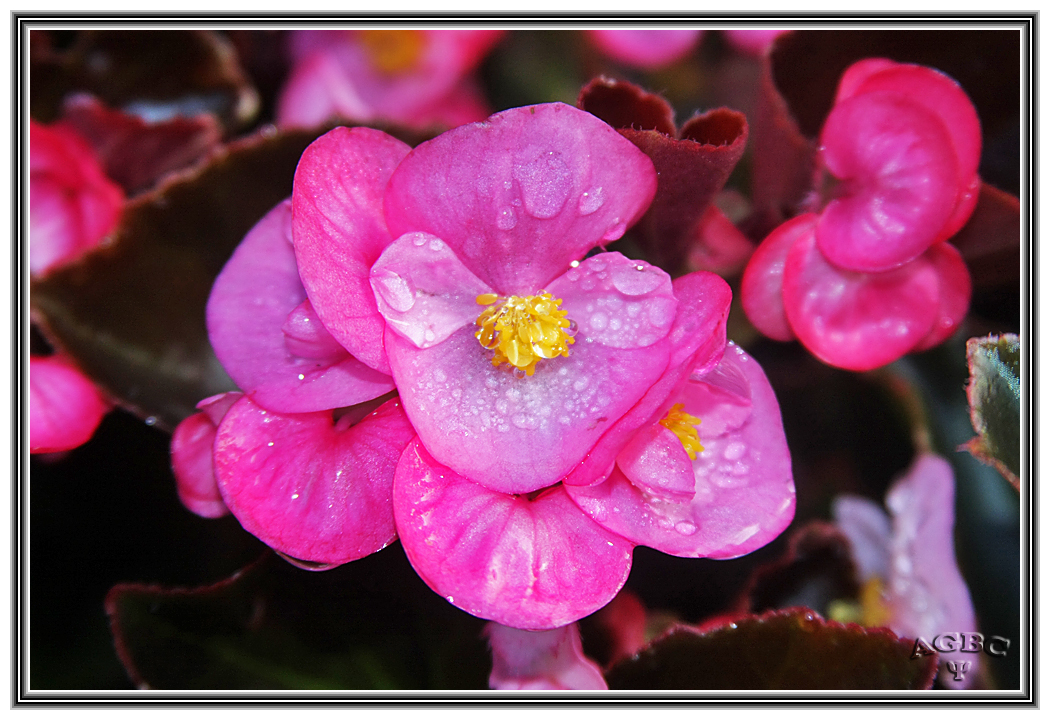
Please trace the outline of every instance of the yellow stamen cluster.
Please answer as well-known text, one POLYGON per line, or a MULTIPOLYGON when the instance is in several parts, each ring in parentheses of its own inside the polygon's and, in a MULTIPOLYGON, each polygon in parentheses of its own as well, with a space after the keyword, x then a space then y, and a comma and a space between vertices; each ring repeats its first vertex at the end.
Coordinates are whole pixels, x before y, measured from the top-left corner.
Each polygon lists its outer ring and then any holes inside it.
POLYGON ((841 600, 833 600, 828 607, 828 616, 833 620, 844 623, 851 622, 868 627, 884 627, 889 622, 891 615, 883 595, 884 585, 882 579, 878 577, 871 577, 861 588, 857 601, 841 600))
POLYGON ((361 30, 359 36, 373 66, 382 73, 393 74, 404 72, 416 66, 425 46, 425 36, 421 30, 361 30))
POLYGON ((503 298, 491 293, 478 295, 475 302, 488 307, 477 317, 476 324, 480 329, 474 334, 484 348, 496 351, 491 363, 496 367, 506 363, 529 376, 533 376, 538 360, 570 355, 568 346, 576 342, 571 335, 573 324, 565 317, 567 312, 560 309, 561 300, 544 291, 540 295, 503 298))
POLYGON ((672 406, 667 415, 659 422, 677 436, 691 460, 695 460, 698 453, 704 450, 700 442, 697 430, 695 426, 700 424, 701 419, 684 412, 684 404, 679 403, 672 406))

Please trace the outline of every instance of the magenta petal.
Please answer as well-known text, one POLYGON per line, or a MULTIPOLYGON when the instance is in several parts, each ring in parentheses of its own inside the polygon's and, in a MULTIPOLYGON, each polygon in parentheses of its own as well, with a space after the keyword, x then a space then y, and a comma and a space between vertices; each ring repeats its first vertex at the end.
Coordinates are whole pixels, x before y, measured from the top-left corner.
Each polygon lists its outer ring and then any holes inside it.
POLYGON ((110 406, 93 383, 68 362, 59 356, 30 357, 29 388, 29 436, 31 453, 49 453, 69 450, 84 444, 91 438, 110 406))
POLYGON ((493 668, 489 678, 489 689, 510 690, 608 690, 607 685, 598 665, 584 655, 578 627, 575 623, 546 631, 521 630, 489 622, 484 631, 492 650, 493 668))
POLYGON ((783 295, 786 312, 794 332, 807 349, 826 363, 849 370, 864 371, 879 367, 902 357, 930 332, 938 311, 939 279, 933 264, 923 256, 894 270, 878 273, 857 273, 838 269, 825 260, 813 236, 801 237, 792 247, 785 262, 783 295))
POLYGON ((217 278, 208 301, 207 314, 209 338, 221 363, 240 388, 262 406, 280 412, 309 412, 357 404, 393 390, 392 378, 371 368, 351 356, 330 335, 311 308, 299 278, 291 238, 292 203, 286 200, 274 208, 248 233, 217 278))
POLYGON ((876 503, 866 498, 850 496, 839 496, 833 501, 832 512, 835 523, 850 541, 852 558, 857 567, 858 579, 863 583, 874 577, 883 579, 888 576, 890 561, 889 553, 891 536, 890 520, 883 509, 876 503))
POLYGON ((293 188, 293 239, 300 276, 313 306, 332 335, 357 358, 374 369, 389 373, 389 366, 383 351, 384 322, 378 311, 369 280, 369 270, 392 239, 383 216, 383 196, 390 174, 409 150, 407 145, 379 131, 368 128, 336 128, 312 143, 303 154, 296 171, 293 188))
POLYGON ((394 237, 413 231, 427 232, 444 240, 471 272, 502 295, 534 293, 568 269, 569 263, 599 244, 617 239, 644 213, 655 193, 656 179, 651 160, 615 130, 592 115, 560 103, 510 109, 491 116, 487 122, 461 126, 415 148, 394 172, 385 201, 387 223, 394 237))
POLYGON ((669 430, 657 422, 640 430, 617 456, 617 467, 638 488, 653 495, 678 499, 690 499, 695 491, 695 478, 691 461, 680 440, 669 430))
POLYGON ((884 70, 898 66, 898 62, 885 58, 865 58, 854 63, 845 70, 840 78, 835 99, 835 105, 856 94, 860 86, 870 77, 884 70))
POLYGON ((379 310, 390 328, 422 349, 438 344, 464 325, 473 324, 483 308, 476 303, 478 295, 491 292, 490 288, 475 277, 459 260, 447 245, 438 238, 422 233, 410 233, 401 237, 387 248, 371 270, 370 280, 379 310))
POLYGON ((948 130, 935 114, 906 98, 890 93, 863 93, 835 105, 822 130, 823 159, 830 173, 843 182, 843 194, 831 201, 822 213, 817 229, 818 244, 829 261, 845 269, 860 271, 888 270, 920 255, 934 242, 951 215, 962 189, 961 178, 968 185, 971 175, 961 176, 948 130))
MULTIPOLYGON (((976 631, 974 612, 967 586, 959 571, 954 550, 954 476, 949 462, 937 456, 925 454, 918 457, 905 476, 894 484, 887 495, 886 503, 893 518, 893 535, 890 548, 891 560, 886 588, 893 617, 891 628, 901 636, 931 639, 943 632, 976 631)), ((977 654, 949 652, 941 654, 942 660, 977 661, 977 654)), ((963 682, 944 682, 950 688, 964 688, 977 674, 974 667, 963 682)))
POLYGON ((933 245, 924 256, 932 263, 939 279, 939 294, 938 313, 930 333, 915 346, 914 351, 920 351, 936 346, 951 336, 965 317, 969 309, 972 287, 969 271, 958 250, 953 245, 944 242, 933 245))
POLYGON ((232 405, 244 395, 238 392, 229 392, 209 398, 198 404, 199 411, 179 423, 172 435, 171 446, 171 461, 179 499, 188 510, 202 517, 215 518, 230 514, 218 488, 213 465, 214 443, 219 423, 232 405))
POLYGON ((624 349, 650 346, 667 336, 674 319, 677 305, 670 277, 660 269, 643 261, 629 259, 617 252, 597 254, 574 267, 545 287, 554 297, 562 299, 561 309, 567 311, 566 317, 577 323, 578 333, 575 343, 597 343, 607 347, 624 349))
POLYGON ((817 215, 810 213, 798 216, 782 224, 772 231, 751 256, 742 278, 740 292, 742 305, 749 320, 761 333, 775 340, 788 341, 795 339, 795 335, 788 321, 783 302, 784 264, 790 249, 800 238, 814 233, 818 219, 817 215))
POLYGON ((720 277, 706 272, 695 272, 675 279, 673 286, 678 303, 674 324, 669 335, 671 350, 668 369, 635 405, 606 431, 577 467, 562 479, 565 484, 588 485, 604 478, 611 470, 618 453, 638 430, 659 420, 670 406, 669 397, 679 389, 692 371, 706 372, 719 363, 726 344, 726 325, 731 299, 730 287, 720 277))
POLYGON ((387 402, 355 426, 333 421, 331 412, 284 415, 266 411, 245 396, 227 412, 217 432, 214 461, 217 479, 224 501, 243 527, 273 548, 297 559, 315 563, 338 564, 361 558, 390 544, 396 537, 390 491, 397 460, 414 433, 396 399, 387 402))
MULTIPOLYGON (((737 346, 729 344, 722 362, 735 367, 748 380, 753 409, 747 421, 739 428, 714 437, 704 432, 704 423, 726 427, 732 424, 718 421, 722 407, 709 407, 701 412, 690 406, 686 395, 675 399, 685 399, 685 412, 701 416, 700 437, 704 449, 692 464, 697 490, 691 497, 655 496, 642 491, 617 469, 605 482, 588 487, 564 486, 572 499, 597 522, 637 544, 653 547, 666 553, 684 557, 730 558, 746 554, 768 543, 785 529, 794 516, 795 494, 789 454, 776 398, 760 366, 737 346)), ((730 406, 726 411, 736 415, 738 408, 730 406)))
POLYGON ((704 30, 690 29, 674 30, 658 29, 652 30, 610 29, 608 30, 588 30, 587 34, 598 48, 604 53, 618 61, 634 67, 651 70, 667 66, 687 56, 699 42, 704 34, 704 30))
POLYGON ((526 629, 550 629, 570 623, 599 609, 612 599, 625 582, 630 569, 633 545, 605 530, 581 512, 558 486, 532 500, 489 490, 438 464, 416 440, 407 447, 397 467, 393 494, 398 533, 411 564, 427 584, 456 607, 507 626, 526 629))

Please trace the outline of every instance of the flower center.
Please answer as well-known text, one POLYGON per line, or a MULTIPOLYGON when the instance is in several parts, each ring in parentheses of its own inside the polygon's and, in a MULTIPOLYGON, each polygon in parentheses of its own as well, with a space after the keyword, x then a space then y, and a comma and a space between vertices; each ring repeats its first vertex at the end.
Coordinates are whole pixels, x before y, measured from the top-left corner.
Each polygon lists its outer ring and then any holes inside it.
POLYGON ((704 450, 700 442, 697 430, 695 426, 701 424, 701 419, 684 412, 684 404, 678 403, 671 407, 666 416, 658 422, 677 436, 691 460, 695 460, 698 453, 704 450))
POLYGON ((364 30, 359 32, 359 36, 373 66, 382 73, 391 74, 402 73, 414 67, 422 54, 425 44, 425 36, 421 30, 364 30))
POLYGON ((832 620, 843 623, 851 622, 860 624, 866 627, 885 627, 892 617, 883 595, 884 585, 882 579, 878 577, 872 577, 862 585, 857 601, 845 600, 833 600, 828 607, 828 615, 832 620))
POLYGON ((478 295, 475 302, 488 307, 480 314, 475 323, 480 329, 474 334, 483 347, 495 351, 492 363, 496 368, 505 363, 512 366, 516 377, 533 376, 538 360, 571 355, 568 345, 575 343, 576 324, 565 317, 567 312, 560 309, 561 299, 553 298, 549 292, 543 291, 539 295, 502 297, 492 293, 478 295))

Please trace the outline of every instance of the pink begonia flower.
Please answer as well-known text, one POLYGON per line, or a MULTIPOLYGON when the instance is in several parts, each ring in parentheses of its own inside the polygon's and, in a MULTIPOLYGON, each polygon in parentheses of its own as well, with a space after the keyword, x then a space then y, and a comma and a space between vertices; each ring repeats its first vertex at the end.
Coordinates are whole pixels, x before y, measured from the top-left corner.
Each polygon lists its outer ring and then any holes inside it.
POLYGON ((40 275, 57 266, 71 261, 97 245, 114 227, 119 217, 124 201, 123 191, 105 175, 87 143, 73 132, 61 126, 46 126, 30 119, 30 272, 35 275, 40 275))
POLYGON ((674 281, 654 266, 610 252, 586 257, 595 246, 617 239, 643 214, 655 191, 655 173, 649 159, 610 127, 589 114, 558 103, 507 110, 484 122, 458 128, 413 149, 371 128, 337 128, 311 144, 298 164, 293 192, 292 234, 300 275, 315 312, 334 337, 364 362, 391 375, 415 433, 397 464, 392 495, 397 531, 410 562, 428 585, 458 607, 504 625, 533 630, 561 627, 605 605, 624 584, 634 545, 642 542, 686 556, 732 557, 769 541, 792 519, 794 492, 778 408, 762 372, 735 348, 723 358, 730 291, 722 279, 696 272, 674 281), (677 411, 676 399, 704 415, 714 449, 699 459, 689 470, 676 466, 673 488, 662 486, 659 463, 638 463, 630 481, 607 481, 646 490, 623 506, 644 528, 609 529, 600 514, 582 511, 574 491, 604 481, 632 437, 670 426, 683 458, 694 449, 697 418, 677 411), (739 504, 745 487, 754 498, 748 507, 739 504))
POLYGON ((973 211, 979 186, 980 127, 973 105, 955 82, 933 69, 876 58, 856 62, 843 74, 834 106, 821 133, 823 168, 840 182, 835 194, 821 212, 799 215, 774 230, 753 254, 742 279, 741 300, 749 319, 763 333, 776 340, 799 339, 814 355, 831 365, 857 371, 870 370, 944 341, 953 333, 968 311, 971 289, 970 275, 958 251, 944 241, 960 229, 973 211))
POLYGON ((498 30, 315 30, 293 31, 290 35, 293 70, 278 100, 277 124, 287 127, 312 127, 335 117, 361 122, 388 121, 416 128, 439 124, 452 126, 483 119, 489 114, 484 99, 469 75, 504 33, 498 30))
MULTIPOLYGON (((924 454, 919 456, 905 474, 893 484, 885 498, 889 516, 874 502, 862 497, 840 496, 832 506, 836 523, 850 541, 862 584, 862 622, 887 626, 900 637, 922 638, 930 643, 941 633, 977 631, 970 593, 956 563, 953 538, 955 481, 950 464, 938 455, 924 454)), ((939 676, 942 685, 954 689, 964 689, 970 686, 978 671, 979 653, 953 651, 940 653, 942 671, 939 676), (948 660, 972 662, 972 666, 965 678, 958 681, 942 668, 948 660)))
POLYGON ((30 424, 30 453, 49 453, 70 450, 83 444, 91 438, 110 406, 91 381, 61 356, 30 357, 29 396, 30 424))
POLYGON ((173 433, 170 448, 172 469, 176 479, 178 497, 185 507, 201 517, 214 518, 229 514, 218 487, 213 464, 214 442, 218 426, 226 412, 243 394, 238 392, 229 392, 203 399, 197 406, 200 411, 180 422, 173 433))
MULTIPOLYGON (((299 566, 317 569, 345 563, 381 549, 395 540, 391 487, 397 459, 415 434, 397 400, 382 401, 394 386, 390 376, 359 362, 330 334, 312 308, 299 277, 291 237, 292 204, 286 201, 278 204, 249 231, 216 280, 207 307, 208 333, 217 356, 244 393, 230 393, 201 402, 202 411, 181 422, 172 439, 172 460, 182 500, 189 509, 204 516, 228 508, 245 528, 299 566)), ((384 183, 391 170, 367 168, 384 183)))
POLYGON ((603 53, 624 64, 647 70, 655 70, 671 65, 689 54, 701 40, 705 31, 694 29, 655 29, 649 30, 627 29, 586 30, 589 38, 603 53))
POLYGON ((767 53, 776 38, 792 30, 781 28, 779 29, 746 29, 724 30, 723 32, 730 44, 739 51, 750 55, 761 56, 767 53))
MULTIPOLYGON (((30 168, 29 267, 32 275, 42 275, 55 268, 73 261, 99 244, 117 223, 124 201, 123 191, 106 176, 87 143, 72 131, 61 126, 45 126, 30 119, 30 168)), ((92 382, 69 362, 58 356, 30 357, 30 445, 32 454, 70 450, 88 441, 111 406, 92 382)))
POLYGON ((499 690, 607 690, 608 686, 598 665, 584 654, 578 627, 575 623, 546 631, 520 630, 489 622, 483 633, 488 638, 493 658, 493 667, 489 680, 489 688, 499 690))

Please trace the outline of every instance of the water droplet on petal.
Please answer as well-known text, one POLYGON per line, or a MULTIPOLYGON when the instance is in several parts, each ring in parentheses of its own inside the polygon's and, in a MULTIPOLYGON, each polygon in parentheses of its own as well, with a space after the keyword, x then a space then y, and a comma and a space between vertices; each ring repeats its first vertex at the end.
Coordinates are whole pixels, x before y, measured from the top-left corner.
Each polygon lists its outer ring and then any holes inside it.
POLYGON ((578 325, 575 320, 570 319, 567 327, 563 329, 564 333, 570 337, 574 337, 578 332, 578 325))
MULTIPOLYGON (((373 270, 371 281, 374 289, 381 298, 393 309, 398 312, 406 312, 412 308, 415 302, 414 292, 406 280, 392 270, 381 268, 373 270)), ((426 240, 421 235, 418 239, 426 240)))
POLYGON ((616 221, 614 225, 602 236, 602 240, 610 242, 618 239, 622 237, 626 230, 626 226, 624 223, 616 221))
POLYGON ((675 526, 676 531, 683 535, 689 536, 695 534, 697 530, 697 525, 687 521, 677 522, 675 526))
POLYGON ((417 234, 413 239, 413 244, 417 247, 421 247, 427 243, 427 237, 421 234, 417 234))
POLYGON ((727 445, 723 451, 723 455, 726 460, 735 461, 743 457, 746 451, 746 445, 738 440, 727 445))
POLYGON ((602 205, 604 201, 603 194, 603 188, 599 186, 582 194, 579 200, 578 207, 580 214, 585 216, 596 212, 602 205))
POLYGON ((427 328, 424 333, 424 340, 429 343, 434 341, 436 336, 434 332, 431 328, 427 328))
POLYGON ((513 208, 507 207, 501 211, 497 218, 496 223, 499 228, 503 230, 511 230, 517 225, 517 217, 513 208))

